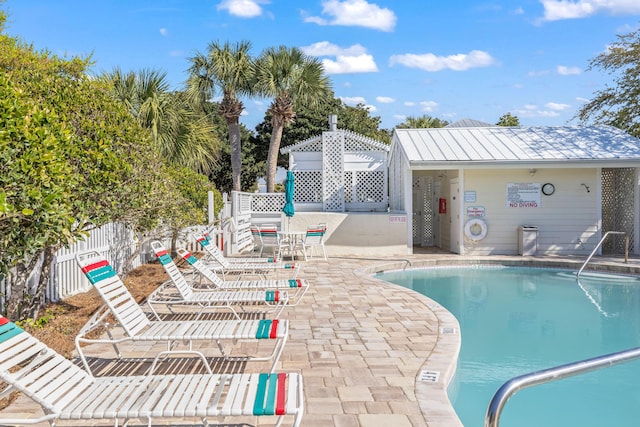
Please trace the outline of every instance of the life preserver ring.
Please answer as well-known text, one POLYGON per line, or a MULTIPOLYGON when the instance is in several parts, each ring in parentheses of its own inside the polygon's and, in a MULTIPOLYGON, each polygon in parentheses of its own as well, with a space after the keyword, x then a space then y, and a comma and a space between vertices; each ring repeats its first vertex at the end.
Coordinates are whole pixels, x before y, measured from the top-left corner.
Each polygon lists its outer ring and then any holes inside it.
POLYGON ((485 238, 488 231, 487 226, 484 220, 478 218, 474 218, 466 222, 464 229, 465 235, 468 239, 475 241, 479 241, 485 238))

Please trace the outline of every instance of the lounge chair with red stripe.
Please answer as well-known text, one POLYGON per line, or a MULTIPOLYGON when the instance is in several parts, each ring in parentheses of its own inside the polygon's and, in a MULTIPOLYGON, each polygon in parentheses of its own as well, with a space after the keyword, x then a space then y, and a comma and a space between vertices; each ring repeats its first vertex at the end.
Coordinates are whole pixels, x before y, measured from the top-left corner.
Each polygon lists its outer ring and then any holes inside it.
POLYGON ((297 305, 309 288, 309 284, 307 280, 303 279, 277 279, 255 280, 247 280, 227 281, 223 280, 207 265, 201 261, 188 251, 182 248, 177 248, 177 252, 180 257, 193 267, 200 276, 206 280, 204 286, 215 289, 224 290, 239 290, 276 289, 287 290, 289 294, 288 306, 292 306, 297 305))
MULTIPOLYGON (((233 262, 231 258, 227 258, 207 236, 203 234, 193 234, 194 238, 204 250, 207 256, 207 264, 211 269, 224 275, 227 273, 259 275, 264 276, 269 273, 274 273, 288 270, 292 272, 292 278, 296 277, 300 267, 292 263, 285 263, 271 258, 272 262, 256 261, 252 258, 247 258, 239 262, 233 262)), ((263 259, 269 260, 269 258, 263 258, 263 259)))
MULTIPOLYGON (((0 393, 1 398, 17 390, 41 406, 42 414, 21 411, 14 414, 15 418, 0 418, 0 425, 20 425, 41 423, 47 421, 54 427, 57 421, 70 420, 99 420, 110 421, 117 427, 121 419, 126 424, 132 419, 144 419, 149 427, 157 419, 171 419, 171 423, 188 424, 185 420, 200 419, 206 427, 209 418, 223 419, 225 423, 236 421, 254 420, 268 416, 278 417, 278 425, 286 418, 292 418, 292 426, 299 426, 303 415, 303 388, 301 375, 297 373, 263 373, 213 374, 207 365, 207 373, 189 374, 155 375, 151 373, 141 376, 96 377, 54 351, 4 317, 0 316, 0 380, 8 386, 0 393)), ((10 416, 11 412, 5 410, 5 414, 10 416)))
POLYGON ((289 324, 287 320, 270 319, 250 320, 245 319, 215 320, 164 321, 156 314, 157 320, 150 320, 105 258, 95 251, 76 253, 77 263, 105 302, 105 306, 98 310, 81 330, 75 341, 77 351, 86 369, 91 370, 84 354, 83 344, 92 343, 111 343, 119 359, 123 357, 118 344, 142 342, 166 342, 167 350, 158 354, 156 359, 175 353, 190 354, 200 357, 204 357, 202 353, 193 349, 193 341, 208 341, 215 342, 222 356, 226 359, 233 359, 224 348, 223 341, 235 343, 239 340, 254 340, 273 345, 270 354, 262 356, 256 355, 243 356, 242 360, 257 361, 272 360, 271 371, 275 368, 288 337, 289 324), (106 329, 107 338, 93 338, 92 331, 106 329), (186 350, 177 347, 181 342, 188 345, 186 350), (111 322, 110 314, 115 318, 115 323, 111 322))
POLYGON ((239 320, 239 317, 234 309, 235 306, 244 312, 249 308, 267 308, 273 312, 272 317, 277 319, 288 302, 288 291, 276 289, 231 289, 219 290, 195 289, 190 285, 169 254, 162 243, 158 241, 153 241, 149 244, 171 280, 166 282, 150 295, 147 300, 152 310, 154 305, 162 305, 171 310, 174 305, 182 307, 186 306, 199 308, 198 316, 205 311, 223 308, 230 309, 239 320))

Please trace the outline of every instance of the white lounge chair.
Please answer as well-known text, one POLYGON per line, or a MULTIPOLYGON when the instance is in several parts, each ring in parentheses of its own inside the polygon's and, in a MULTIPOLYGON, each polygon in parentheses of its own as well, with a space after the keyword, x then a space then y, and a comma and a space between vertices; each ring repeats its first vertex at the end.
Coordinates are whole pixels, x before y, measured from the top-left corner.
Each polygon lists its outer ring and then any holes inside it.
POLYGON ((207 366, 207 373, 199 374, 126 376, 112 377, 96 377, 54 351, 4 317, 0 316, 0 379, 8 385, 0 394, 0 398, 18 390, 41 406, 44 415, 27 413, 23 418, 0 418, 0 425, 20 425, 41 423, 47 421, 54 427, 58 420, 109 420, 117 427, 121 419, 126 426, 130 419, 145 419, 149 427, 156 418, 170 418, 174 420, 197 418, 206 426, 209 418, 278 416, 278 426, 287 415, 293 417, 293 426, 299 426, 303 415, 303 389, 301 376, 297 373, 213 374, 207 366))
POLYGON ((107 343, 112 345, 118 357, 123 358, 118 344, 128 342, 166 342, 167 350, 157 355, 156 359, 172 353, 193 354, 203 358, 202 353, 193 350, 193 341, 212 341, 216 343, 222 356, 227 359, 231 359, 223 347, 222 341, 235 342, 240 339, 264 341, 269 341, 274 345, 270 354, 265 356, 250 355, 242 359, 257 361, 272 360, 271 371, 275 368, 288 337, 289 324, 287 320, 270 319, 252 320, 225 320, 163 321, 156 315, 157 320, 150 320, 138 304, 105 258, 95 251, 76 253, 76 259, 83 272, 96 289, 106 304, 92 316, 75 339, 76 348, 86 369, 91 371, 81 344, 88 343, 107 343), (107 338, 92 338, 91 332, 103 328, 107 331, 107 338), (188 344, 188 350, 180 350, 175 347, 182 342, 188 344), (121 333, 116 337, 113 332, 114 329, 121 329, 121 333), (110 314, 115 318, 115 323, 111 323, 110 314))
POLYGON ((250 307, 267 308, 273 312, 272 317, 277 319, 288 302, 288 292, 277 289, 263 289, 255 288, 251 290, 234 289, 228 290, 217 290, 195 289, 189 284, 174 262, 162 243, 158 241, 152 241, 151 247, 170 279, 162 285, 148 297, 147 301, 154 312, 154 305, 162 305, 170 309, 173 305, 184 306, 195 306, 200 308, 198 316, 205 311, 223 308, 229 309, 239 319, 234 307, 240 308, 244 313, 250 307))
POLYGON ((210 241, 206 235, 200 234, 192 235, 204 250, 208 258, 212 260, 206 264, 212 269, 224 275, 228 273, 236 274, 241 276, 246 275, 255 275, 265 277, 269 273, 275 273, 284 271, 288 271, 292 272, 292 279, 297 276, 299 268, 295 263, 285 263, 281 261, 273 262, 259 262, 251 261, 234 263, 230 262, 218 248, 210 241))
POLYGON ((296 305, 302 298, 309 288, 309 284, 307 280, 298 278, 294 279, 277 279, 255 280, 248 280, 226 281, 221 279, 214 271, 188 251, 182 248, 177 248, 178 255, 193 267, 207 282, 205 286, 216 289, 225 290, 235 290, 240 289, 245 290, 268 289, 281 289, 289 291, 289 300, 287 305, 292 306, 296 305))

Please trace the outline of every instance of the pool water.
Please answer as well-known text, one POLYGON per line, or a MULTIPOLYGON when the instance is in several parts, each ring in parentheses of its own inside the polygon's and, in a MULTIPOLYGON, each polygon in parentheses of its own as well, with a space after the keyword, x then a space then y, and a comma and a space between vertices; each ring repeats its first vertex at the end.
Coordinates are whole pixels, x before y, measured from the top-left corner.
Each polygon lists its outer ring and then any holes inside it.
MULTIPOLYGON (((640 346, 640 280, 636 277, 583 273, 577 284, 574 271, 548 269, 476 266, 468 268, 438 268, 382 273, 376 277, 412 289, 433 299, 449 310, 460 322, 462 343, 456 376, 449 388, 449 397, 464 427, 482 427, 488 404, 493 395, 502 384, 513 377, 559 365, 640 346)), ((640 360, 521 390, 509 399, 500 418, 500 427, 637 426, 640 422, 640 360)))

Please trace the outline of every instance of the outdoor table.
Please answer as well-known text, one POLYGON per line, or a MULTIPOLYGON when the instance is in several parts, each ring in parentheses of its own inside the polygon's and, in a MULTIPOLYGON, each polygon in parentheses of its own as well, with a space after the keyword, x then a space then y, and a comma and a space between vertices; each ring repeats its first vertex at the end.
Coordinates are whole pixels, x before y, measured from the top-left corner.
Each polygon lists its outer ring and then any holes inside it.
POLYGON ((292 230, 288 231, 282 231, 278 232, 280 239, 281 243, 286 245, 285 247, 288 251, 288 256, 289 254, 293 260, 294 258, 294 252, 297 244, 303 241, 306 235, 306 231, 301 231, 292 230))

